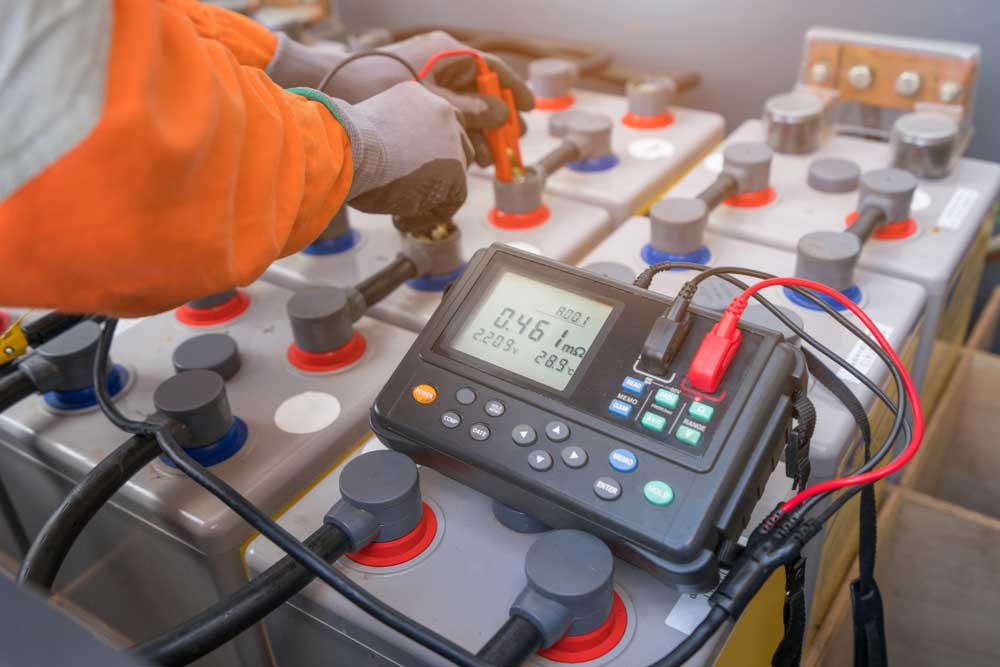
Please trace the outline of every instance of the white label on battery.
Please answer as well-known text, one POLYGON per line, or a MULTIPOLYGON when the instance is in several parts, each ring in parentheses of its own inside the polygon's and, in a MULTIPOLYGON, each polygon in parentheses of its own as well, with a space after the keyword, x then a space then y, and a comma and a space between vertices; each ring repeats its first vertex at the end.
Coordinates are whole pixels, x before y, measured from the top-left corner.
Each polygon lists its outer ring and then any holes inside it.
POLYGON ((690 635, 708 613, 710 608, 708 601, 709 594, 682 594, 678 601, 671 610, 665 621, 666 625, 686 635, 690 635))
POLYGON ((724 158, 722 153, 716 152, 705 158, 703 165, 708 171, 715 173, 721 173, 724 165, 724 158))
POLYGON ((654 160, 672 157, 676 152, 675 146, 669 141, 659 138, 645 138, 630 142, 628 146, 628 152, 633 158, 644 160, 654 160))
POLYGON ((958 229, 968 218, 971 210, 979 196, 979 192, 970 188, 963 187, 956 190, 938 219, 936 224, 938 228, 953 230, 958 229))
POLYGON ((288 398, 278 406, 274 416, 274 421, 278 428, 290 434, 311 434, 322 430, 333 424, 339 416, 341 411, 341 404, 335 396, 326 393, 314 391, 307 391, 288 398))
POLYGON ((930 207, 932 200, 931 195, 921 188, 916 188, 911 204, 911 212, 917 212, 922 211, 930 207))
MULTIPOLYGON (((876 354, 865 342, 858 340, 850 352, 845 358, 848 363, 866 376, 878 359, 876 354)), ((857 379, 844 368, 838 368, 837 375, 842 380, 856 384, 862 384, 857 379)), ((876 323, 876 325, 886 338, 890 337, 894 329, 892 326, 876 323)), ((862 329, 867 335, 868 333, 862 325, 862 329)))

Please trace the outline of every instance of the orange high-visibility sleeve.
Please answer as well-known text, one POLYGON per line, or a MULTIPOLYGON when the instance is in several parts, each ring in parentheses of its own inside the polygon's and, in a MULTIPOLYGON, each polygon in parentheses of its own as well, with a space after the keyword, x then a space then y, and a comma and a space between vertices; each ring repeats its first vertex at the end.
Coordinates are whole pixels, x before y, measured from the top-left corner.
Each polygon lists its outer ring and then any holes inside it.
POLYGON ((183 13, 191 20, 199 34, 203 37, 219 41, 231 51, 239 63, 260 69, 265 69, 273 58, 277 45, 277 37, 262 25, 243 15, 217 6, 192 0, 159 0, 165 4, 183 13))
POLYGON ((0 202, 0 263, 6 274, 0 285, 0 304, 135 316, 157 312, 198 297, 253 282, 273 260, 303 248, 318 235, 340 207, 350 187, 353 172, 349 138, 330 108, 277 87, 262 70, 240 65, 221 42, 200 37, 189 17, 176 9, 152 0, 115 0, 104 110, 94 130, 85 139, 0 202))

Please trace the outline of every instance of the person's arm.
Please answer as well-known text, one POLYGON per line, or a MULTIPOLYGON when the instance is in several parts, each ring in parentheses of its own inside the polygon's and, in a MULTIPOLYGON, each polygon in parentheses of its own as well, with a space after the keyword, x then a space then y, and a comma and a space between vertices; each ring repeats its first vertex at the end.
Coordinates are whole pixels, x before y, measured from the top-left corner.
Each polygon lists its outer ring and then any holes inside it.
POLYGON ((160 0, 164 5, 182 13, 192 22, 200 36, 218 41, 231 51, 240 64, 266 70, 274 56, 278 42, 278 37, 262 25, 251 19, 236 12, 195 0, 160 0))
POLYGON ((63 0, 58 3, 21 3, 0 31, 5 49, 16 49, 7 62, 22 62, 23 67, 0 72, 0 129, 7 137, 0 145, 0 268, 0 303, 132 316, 159 311, 198 297, 254 281, 274 259, 302 248, 317 236, 345 200, 352 183, 351 143, 331 106, 281 89, 260 69, 242 65, 220 41, 201 37, 187 14, 156 0, 63 0), (106 63, 99 77, 76 66, 77 62, 106 63), (98 85, 92 125, 84 112, 98 85))

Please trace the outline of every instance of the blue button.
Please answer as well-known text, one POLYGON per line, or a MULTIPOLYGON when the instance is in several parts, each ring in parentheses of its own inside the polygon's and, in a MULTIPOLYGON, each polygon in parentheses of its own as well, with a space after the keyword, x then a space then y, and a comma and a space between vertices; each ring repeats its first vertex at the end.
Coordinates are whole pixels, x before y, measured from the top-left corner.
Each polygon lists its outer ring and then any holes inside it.
POLYGON ((625 418, 629 417, 634 406, 620 400, 615 399, 610 402, 609 411, 613 414, 625 418))
POLYGON ((628 473, 634 470, 637 466, 637 458, 632 452, 626 449, 619 448, 612 451, 609 455, 609 462, 612 468, 620 472, 628 473))
POLYGON ((622 382, 621 387, 624 391, 637 396, 642 396, 646 386, 644 382, 631 376, 626 376, 622 382))

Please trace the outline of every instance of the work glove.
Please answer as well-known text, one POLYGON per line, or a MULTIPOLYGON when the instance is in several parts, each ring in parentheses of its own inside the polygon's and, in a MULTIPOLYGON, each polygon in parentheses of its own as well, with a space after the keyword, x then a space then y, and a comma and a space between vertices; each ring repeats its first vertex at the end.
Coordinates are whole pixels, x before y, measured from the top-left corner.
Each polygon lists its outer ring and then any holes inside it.
POLYGON ((457 112, 448 102, 416 82, 403 82, 353 106, 337 99, 330 100, 350 138, 354 171, 353 181, 347 200, 352 207, 364 212, 393 215, 403 219, 422 219, 426 225, 433 221, 448 221, 464 202, 467 194, 466 169, 475 152, 459 121, 457 112))
MULTIPOLYGON (((449 101, 461 114, 462 122, 474 146, 476 163, 485 167, 493 162, 485 135, 487 130, 501 126, 508 118, 507 106, 496 97, 476 93, 477 64, 472 56, 457 56, 442 59, 435 64, 424 80, 428 88, 449 101)), ((306 86, 316 88, 330 71, 352 54, 327 45, 305 46, 279 32, 277 51, 267 71, 273 80, 284 87, 306 86)), ((390 58, 373 55, 348 63, 329 82, 323 92, 352 103, 360 102, 412 77, 402 64, 390 58)), ((418 72, 434 54, 447 50, 467 47, 443 31, 433 31, 378 49, 400 56, 418 72)), ((512 90, 516 109, 520 111, 530 111, 534 105, 534 96, 523 80, 500 59, 489 54, 483 54, 490 68, 497 73, 501 86, 512 90)), ((520 124, 522 134, 525 126, 522 120, 520 124)))

